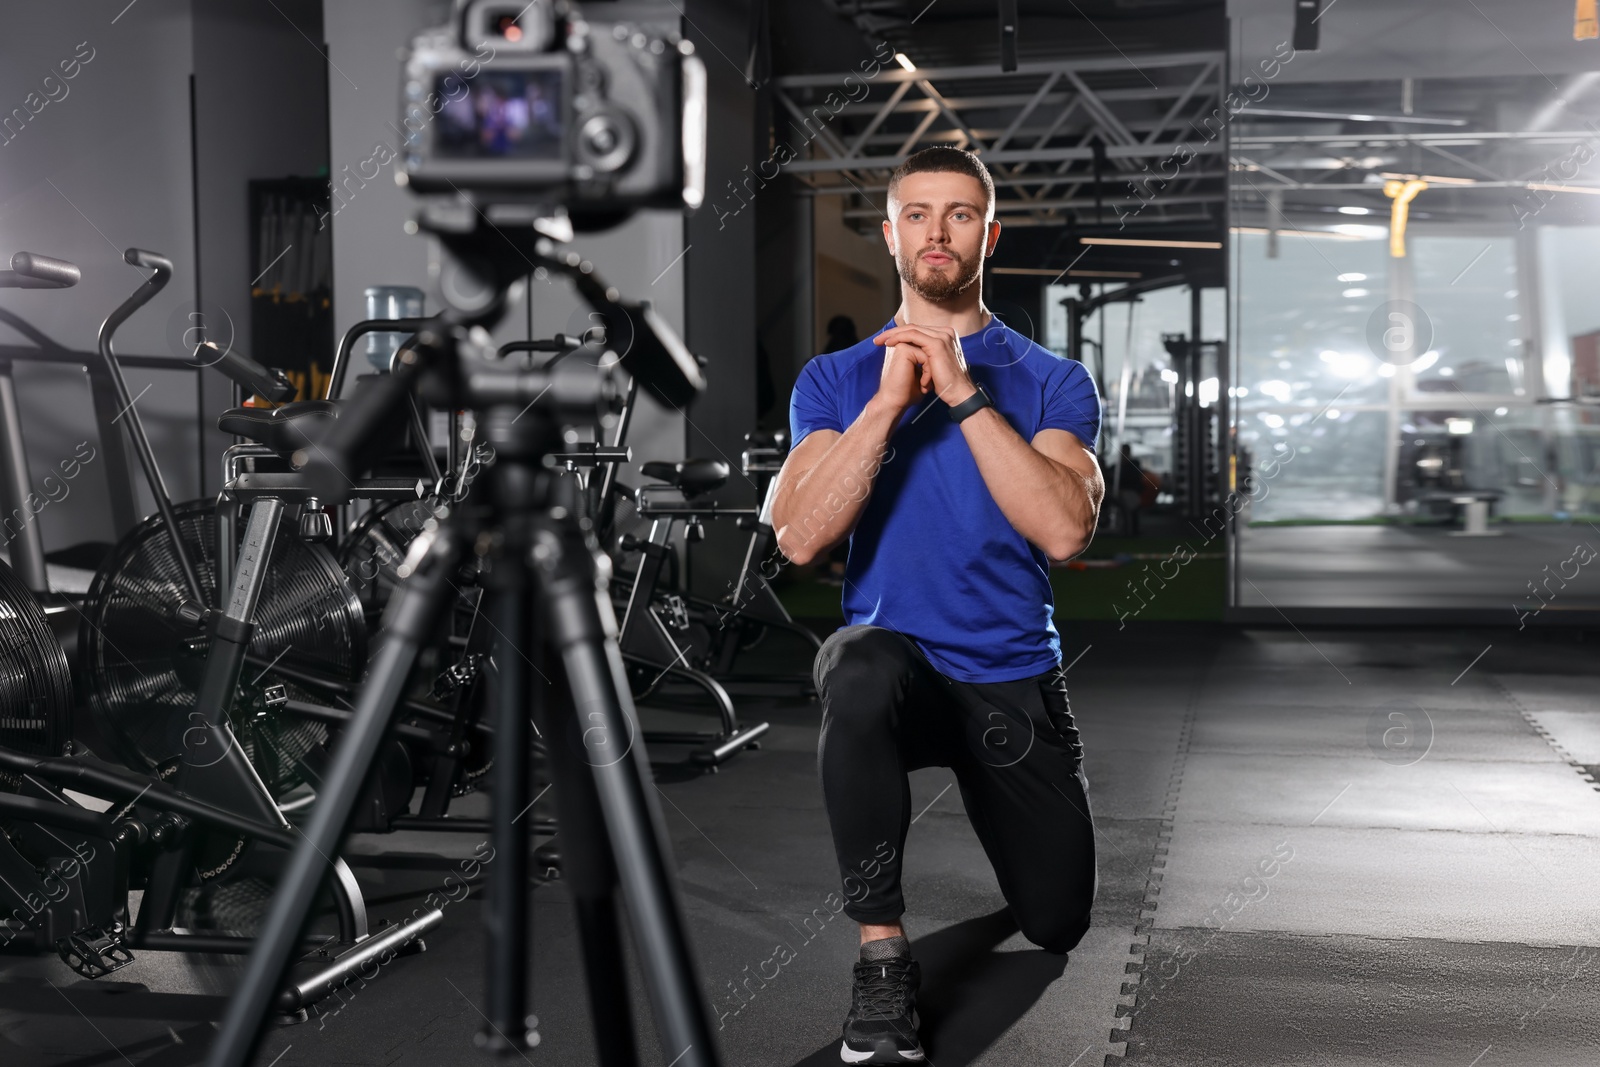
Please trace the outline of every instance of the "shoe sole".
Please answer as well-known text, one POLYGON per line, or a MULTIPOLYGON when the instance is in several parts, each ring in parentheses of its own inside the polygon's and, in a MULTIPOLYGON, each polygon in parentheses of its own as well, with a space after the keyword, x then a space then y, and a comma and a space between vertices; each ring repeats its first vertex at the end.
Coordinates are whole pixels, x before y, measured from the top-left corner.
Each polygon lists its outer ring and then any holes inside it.
POLYGON ((925 1054, 921 1048, 910 1050, 895 1050, 882 1048, 865 1051, 856 1050, 849 1047, 848 1043, 842 1043, 840 1054, 843 1062, 853 1064, 877 1064, 916 1063, 925 1062, 925 1054))

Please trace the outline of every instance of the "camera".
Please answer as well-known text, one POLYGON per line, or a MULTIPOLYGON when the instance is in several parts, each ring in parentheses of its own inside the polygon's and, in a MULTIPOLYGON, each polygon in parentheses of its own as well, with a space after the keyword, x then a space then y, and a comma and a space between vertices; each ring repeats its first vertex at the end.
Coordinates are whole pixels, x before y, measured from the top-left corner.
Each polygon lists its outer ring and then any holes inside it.
POLYGON ((398 179, 418 193, 465 193, 475 202, 565 206, 574 216, 624 214, 641 207, 697 208, 704 198, 706 135, 706 71, 689 41, 653 34, 629 22, 589 20, 565 0, 458 0, 451 25, 422 32, 414 40, 402 76, 404 143, 398 179))

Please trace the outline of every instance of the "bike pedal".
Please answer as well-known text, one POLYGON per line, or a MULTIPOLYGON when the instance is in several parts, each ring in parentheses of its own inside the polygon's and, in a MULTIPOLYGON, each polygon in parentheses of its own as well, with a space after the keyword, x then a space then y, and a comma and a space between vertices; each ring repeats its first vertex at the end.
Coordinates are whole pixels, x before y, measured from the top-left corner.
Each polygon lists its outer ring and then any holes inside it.
POLYGON ((688 629, 691 623, 686 601, 679 594, 667 594, 661 598, 657 611, 659 616, 666 625, 675 630, 683 631, 688 629))
POLYGON ((62 960, 79 975, 92 980, 105 976, 133 962, 135 957, 126 947, 125 938, 126 928, 120 923, 115 923, 108 929, 92 925, 56 941, 56 949, 62 960))

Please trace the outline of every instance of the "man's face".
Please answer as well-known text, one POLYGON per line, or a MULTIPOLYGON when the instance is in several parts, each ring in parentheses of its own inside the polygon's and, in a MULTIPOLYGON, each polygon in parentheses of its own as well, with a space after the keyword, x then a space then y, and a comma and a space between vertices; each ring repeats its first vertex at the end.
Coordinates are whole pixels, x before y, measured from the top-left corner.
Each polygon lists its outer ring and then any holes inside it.
POLYGON ((999 234, 999 224, 985 222, 986 200, 984 189, 978 179, 954 171, 909 174, 901 180, 889 202, 892 218, 884 223, 884 236, 895 259, 899 276, 909 289, 930 302, 943 302, 960 294, 980 278, 983 258, 992 253, 999 234))

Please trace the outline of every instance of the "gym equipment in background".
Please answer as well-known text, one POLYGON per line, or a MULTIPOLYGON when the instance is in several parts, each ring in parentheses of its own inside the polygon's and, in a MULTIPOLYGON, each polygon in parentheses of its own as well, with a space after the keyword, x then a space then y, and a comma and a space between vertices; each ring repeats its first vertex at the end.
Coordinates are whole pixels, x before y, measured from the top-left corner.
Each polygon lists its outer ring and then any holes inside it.
POLYGON ((729 593, 716 599, 686 596, 687 605, 708 636, 697 652, 700 667, 719 681, 729 684, 769 683, 797 687, 804 696, 813 691, 810 665, 822 642, 812 630, 795 622, 771 586, 768 576, 785 562, 777 551, 775 534, 770 524, 772 499, 787 451, 784 432, 746 434, 747 447, 741 454, 741 470, 754 485, 762 506, 754 510, 722 511, 721 515, 732 515, 739 528, 751 532, 739 569, 729 584, 729 593), (798 638, 805 655, 805 668, 798 674, 784 675, 765 670, 758 674, 737 671, 739 657, 762 643, 771 632, 786 632, 798 638))
MULTIPOLYGON (((629 660, 637 701, 651 697, 666 680, 676 677, 705 689, 733 715, 723 684, 778 683, 811 693, 810 670, 792 675, 739 673, 739 657, 760 644, 771 631, 786 632, 798 637, 809 661, 820 648, 820 639, 806 627, 796 624, 768 583, 764 570, 775 565, 775 538, 769 522, 770 500, 785 453, 779 436, 746 435, 751 446, 741 455, 743 469, 764 499, 760 508, 724 506, 706 497, 727 482, 728 464, 700 459, 645 464, 640 472, 662 484, 644 485, 634 491, 635 512, 652 523, 647 539, 626 535, 619 539, 619 551, 640 551, 640 562, 627 591, 621 645, 629 660), (715 599, 671 592, 664 577, 672 562, 672 525, 682 519, 688 542, 704 539, 704 520, 730 517, 751 534, 743 557, 726 595, 715 599)), ((704 762, 724 748, 723 741, 704 736, 714 747, 696 756, 704 762)), ((737 738, 736 718, 725 720, 725 741, 737 738)))
MULTIPOLYGON (((124 259, 154 272, 101 326, 99 348, 106 370, 125 407, 123 422, 158 510, 120 541, 94 579, 83 606, 79 640, 82 695, 108 748, 133 770, 159 772, 181 757, 184 733, 198 720, 232 721, 244 752, 268 795, 277 797, 299 783, 298 761, 327 738, 325 726, 284 718, 277 710, 290 698, 308 699, 303 679, 318 676, 345 683, 356 681, 366 659, 366 621, 341 569, 326 548, 299 538, 277 539, 277 527, 286 503, 271 474, 230 471, 223 499, 231 504, 244 495, 258 502, 262 525, 240 537, 232 508, 201 501, 174 506, 111 344, 116 329, 163 288, 171 276, 171 261, 157 254, 130 248, 124 259), (262 664, 245 675, 246 657, 262 664)), ((319 402, 264 410, 234 409, 218 420, 221 428, 269 437, 278 445, 302 443, 304 420, 333 417, 319 402)), ((234 352, 201 346, 195 363, 213 365, 255 394, 281 401, 294 393, 285 378, 234 352)), ((292 500, 315 519, 315 501, 292 500)))
POLYGON ((72 733, 72 682, 65 653, 55 638, 36 598, 10 567, 0 562, 0 746, 31 755, 58 756, 69 750, 72 733))
MULTIPOLYGON (((296 837, 246 754, 242 736, 253 742, 259 759, 270 755, 272 744, 264 729, 234 733, 228 716, 254 608, 246 589, 259 594, 271 545, 261 537, 265 523, 255 523, 237 562, 235 595, 223 612, 213 608, 186 549, 232 549, 232 539, 172 536, 203 504, 176 508, 158 491, 159 516, 140 527, 118 558, 150 558, 144 547, 163 541, 170 550, 166 584, 200 596, 180 603, 169 617, 146 619, 152 628, 176 632, 187 626, 197 642, 210 638, 211 649, 201 665, 194 710, 185 718, 178 706, 137 732, 118 730, 129 722, 107 718, 102 725, 154 774, 113 767, 71 739, 71 690, 63 681, 65 658, 31 593, 0 569, 0 618, 14 620, 0 697, 0 909, 9 916, 0 926, 7 946, 18 940, 38 950, 54 949, 83 977, 98 978, 132 961, 132 949, 236 953, 248 950, 250 938, 174 929, 181 899, 188 888, 273 869, 296 837), (130 924, 128 889, 143 886, 137 921, 130 924), (96 810, 64 791, 66 787, 106 805, 96 810)), ((430 911, 413 924, 371 932, 359 889, 345 864, 338 860, 332 896, 338 920, 336 956, 324 937, 279 1003, 291 1012, 324 995, 378 951, 404 951, 442 916, 430 911)), ((100 349, 116 387, 126 393, 110 344, 116 328, 161 289, 171 275, 171 262, 153 253, 130 249, 125 260, 153 273, 101 326, 100 349)), ((114 562, 102 575, 106 598, 150 586, 149 574, 135 574, 114 562)), ((275 384, 264 369, 239 357, 217 364, 270 390, 275 384)), ((131 402, 129 432, 156 490, 162 487, 131 402)))

